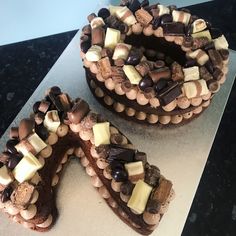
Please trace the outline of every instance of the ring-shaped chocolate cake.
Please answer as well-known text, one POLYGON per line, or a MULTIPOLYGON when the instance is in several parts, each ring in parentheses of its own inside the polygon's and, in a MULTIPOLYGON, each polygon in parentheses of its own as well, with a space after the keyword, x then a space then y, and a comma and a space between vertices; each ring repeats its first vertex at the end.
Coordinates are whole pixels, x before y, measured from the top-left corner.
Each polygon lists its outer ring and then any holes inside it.
POLYGON ((111 6, 99 10, 97 14, 93 13, 88 16, 89 25, 83 26, 80 45, 81 49, 81 55, 86 72, 87 82, 92 92, 99 102, 109 109, 118 113, 123 117, 144 123, 168 125, 169 124, 182 124, 197 116, 209 106, 212 99, 225 81, 228 68, 229 53, 227 40, 220 30, 212 27, 210 23, 190 13, 187 9, 177 9, 175 5, 167 6, 159 4, 150 5, 148 1, 126 0, 121 2, 120 6, 111 6))
MULTIPOLYGON (((27 228, 41 232, 49 230, 55 222, 58 213, 55 202, 55 190, 63 170, 71 155, 79 158, 82 165, 91 179, 92 184, 117 216, 136 231, 141 234, 148 235, 157 227, 162 217, 167 210, 169 203, 174 197, 172 183, 161 175, 159 168, 148 163, 146 154, 135 149, 127 137, 100 115, 91 111, 88 104, 83 100, 79 98, 72 100, 66 93, 62 93, 59 87, 53 87, 47 91, 44 99, 35 103, 33 107, 33 112, 30 118, 21 119, 18 127, 10 127, 10 138, 7 142, 5 150, 0 155, 0 207, 12 220, 21 224, 27 228)), ((73 198, 81 198, 73 193, 73 198)))

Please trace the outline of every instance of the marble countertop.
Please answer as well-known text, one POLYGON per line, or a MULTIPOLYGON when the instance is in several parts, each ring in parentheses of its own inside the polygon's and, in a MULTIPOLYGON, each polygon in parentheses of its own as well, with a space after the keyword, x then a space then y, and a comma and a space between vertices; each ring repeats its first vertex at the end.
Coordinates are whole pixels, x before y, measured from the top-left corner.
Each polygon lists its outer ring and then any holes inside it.
MULTIPOLYGON (((236 89, 234 85, 212 148, 202 177, 194 200, 182 235, 227 235, 231 236, 236 234, 236 173, 234 169, 235 163, 236 149, 234 143, 235 140, 236 126, 233 121, 236 114, 236 110, 233 109, 236 96, 236 89)), ((0 101, 2 113, 0 113, 0 137, 50 69, 75 34, 77 30, 60 34, 42 38, 26 41, 15 44, 0 47, 0 101)), ((209 2, 189 7, 195 13, 211 20, 215 24, 224 30, 230 43, 231 48, 235 48, 235 33, 236 29, 233 11, 235 7, 234 1, 224 1, 224 5, 219 1, 209 2)))

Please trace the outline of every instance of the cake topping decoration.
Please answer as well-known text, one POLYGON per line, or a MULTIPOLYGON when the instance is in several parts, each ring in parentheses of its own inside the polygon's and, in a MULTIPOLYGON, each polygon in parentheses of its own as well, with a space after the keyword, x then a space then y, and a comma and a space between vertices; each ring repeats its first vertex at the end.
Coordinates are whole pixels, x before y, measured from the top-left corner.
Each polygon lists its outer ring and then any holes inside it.
POLYGON ((112 28, 107 28, 105 39, 105 46, 104 44, 105 48, 107 48, 114 49, 116 46, 120 41, 121 34, 120 31, 112 28))
POLYGON ((25 155, 14 169, 13 172, 12 172, 16 180, 21 183, 30 179, 34 176, 37 171, 43 167, 42 165, 34 155, 29 152, 27 155, 25 155))
POLYGON ((132 192, 132 194, 129 200, 127 205, 132 209, 139 214, 142 214, 144 211, 145 210, 148 199, 153 188, 142 180, 139 180, 136 184, 132 192))
POLYGON ((19 136, 20 140, 24 139, 25 138, 30 134, 33 132, 34 126, 34 120, 27 118, 26 119, 22 119, 20 122, 18 132, 19 132, 19 136))
POLYGON ((192 24, 192 32, 195 33, 202 31, 207 28, 207 26, 205 20, 201 19, 199 19, 195 20, 192 24))
POLYGON ((11 176, 9 175, 7 167, 4 165, 0 168, 0 184, 1 184, 5 186, 9 185, 13 180, 11 176))
POLYGON ((81 122, 81 121, 84 117, 89 111, 89 107, 88 105, 84 100, 80 99, 76 101, 76 102, 73 106, 70 111, 67 112, 68 119, 74 124, 77 124, 81 122))
POLYGON ((99 145, 103 145, 110 144, 110 131, 109 126, 110 126, 109 122, 105 122, 101 123, 98 123, 93 126, 93 131, 94 135, 95 145, 97 148, 99 145))
POLYGON ((43 123, 46 128, 50 131, 52 132, 56 132, 58 127, 59 127, 60 123, 60 119, 58 113, 58 111, 56 110, 51 110, 46 113, 45 118, 43 123))
POLYGON ((101 58, 101 53, 102 49, 101 47, 97 45, 94 45, 90 47, 87 52, 86 55, 85 54, 87 60, 91 62, 95 62, 100 60, 101 58))
POLYGON ((124 65, 123 68, 123 70, 128 79, 130 80, 131 84, 139 84, 139 83, 142 78, 141 76, 137 71, 134 66, 130 65, 124 65))
POLYGON ((132 183, 136 183, 139 180, 143 180, 144 178, 144 171, 143 162, 141 161, 136 161, 138 162, 133 162, 125 164, 125 168, 128 173, 128 177, 129 179, 132 183))
POLYGON ((192 66, 194 67, 185 68, 183 69, 184 75, 184 81, 198 80, 200 78, 199 75, 199 67, 197 66, 192 66))

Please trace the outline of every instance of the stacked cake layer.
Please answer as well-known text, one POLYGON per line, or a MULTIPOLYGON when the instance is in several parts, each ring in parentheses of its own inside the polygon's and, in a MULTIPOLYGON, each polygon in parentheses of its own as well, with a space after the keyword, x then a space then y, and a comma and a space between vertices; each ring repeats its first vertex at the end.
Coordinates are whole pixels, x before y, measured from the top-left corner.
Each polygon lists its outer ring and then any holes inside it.
POLYGON ((97 189, 101 196, 120 219, 141 234, 149 234, 156 228, 174 196, 171 182, 163 177, 157 167, 148 163, 146 154, 137 150, 121 132, 100 115, 90 111, 88 104, 83 100, 79 98, 72 100, 66 93, 62 93, 58 87, 53 87, 47 91, 44 99, 35 103, 33 107, 33 112, 30 117, 21 120, 18 127, 12 127, 10 131, 10 138, 7 142, 5 150, 0 156, 0 208, 8 214, 10 218, 28 228, 39 231, 48 231, 53 224, 57 216, 57 211, 55 203, 55 189, 59 181, 62 170, 71 155, 78 157, 87 174, 91 177, 91 183, 97 189))
POLYGON ((178 9, 174 6, 166 6, 159 4, 149 5, 148 1, 139 2, 138 0, 132 1, 122 1, 120 6, 111 6, 99 10, 97 14, 93 13, 88 16, 89 25, 83 26, 81 38, 81 55, 86 72, 87 81, 93 93, 103 105, 127 118, 151 124, 178 124, 186 121, 201 113, 210 103, 212 98, 219 90, 225 80, 228 69, 228 60, 229 54, 227 41, 219 29, 213 28, 210 23, 190 13, 187 9, 178 9))

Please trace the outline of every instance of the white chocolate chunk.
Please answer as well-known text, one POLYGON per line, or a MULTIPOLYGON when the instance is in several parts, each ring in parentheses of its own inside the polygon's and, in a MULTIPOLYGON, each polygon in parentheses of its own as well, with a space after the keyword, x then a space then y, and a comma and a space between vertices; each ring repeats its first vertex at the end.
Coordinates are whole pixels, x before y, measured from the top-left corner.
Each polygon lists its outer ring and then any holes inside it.
POLYGON ((55 133, 57 130, 57 129, 60 125, 60 119, 58 113, 58 111, 56 110, 52 110, 47 112, 44 120, 44 126, 50 131, 55 133))
POLYGON ((109 128, 110 124, 109 122, 105 122, 103 123, 98 123, 93 126, 93 130, 94 136, 95 146, 98 146, 104 144, 104 145, 106 144, 110 144, 110 130, 109 128))
POLYGON ((207 26, 205 20, 201 19, 199 19, 195 20, 192 24, 192 28, 194 34, 195 33, 202 31, 207 28, 207 26))
POLYGON ((106 25, 105 24, 103 20, 103 18, 99 17, 95 17, 90 23, 92 29, 102 26, 106 25))
POLYGON ((159 5, 161 4, 157 5, 157 7, 159 11, 159 16, 161 16, 165 14, 169 14, 170 13, 170 9, 167 7, 163 5, 159 5))
POLYGON ((47 147, 47 144, 35 133, 31 135, 28 138, 29 143, 32 145, 36 152, 37 153, 38 153, 46 147, 47 147))
POLYGON ((203 96, 209 93, 209 92, 206 81, 203 79, 199 80, 198 79, 198 83, 199 83, 201 87, 201 91, 200 96, 203 96))
POLYGON ((87 52, 85 56, 88 61, 93 62, 99 61, 101 58, 101 53, 102 49, 101 47, 97 45, 92 45, 94 46, 91 46, 89 50, 87 52))
POLYGON ((192 66, 194 67, 185 68, 183 69, 184 75, 184 81, 198 80, 200 78, 199 71, 199 67, 197 66, 192 66))
POLYGON ((137 21, 135 17, 132 12, 127 8, 129 7, 124 6, 126 7, 123 7, 119 9, 115 12, 115 14, 117 17, 119 19, 129 26, 130 26, 136 23, 137 21))
POLYGON ((124 6, 117 6, 109 5, 109 10, 111 15, 116 15, 116 12, 124 8, 122 7, 124 6))
POLYGON ((131 182, 135 183, 139 180, 144 178, 144 171, 143 162, 141 161, 137 161, 139 162, 133 162, 125 164, 125 168, 128 173, 129 179, 131 182))
POLYGON ((203 31, 191 34, 192 37, 194 38, 198 38, 205 37, 209 39, 211 42, 212 38, 211 35, 209 31, 210 30, 205 30, 203 31))
POLYGON ((197 97, 197 90, 196 86, 194 82, 186 82, 188 83, 184 83, 183 86, 184 93, 188 99, 192 98, 197 97))
POLYGON ((115 29, 109 28, 107 28, 105 39, 104 46, 106 48, 114 49, 116 46, 120 41, 121 35, 120 31, 115 29))
POLYGON ((139 214, 142 214, 144 211, 146 207, 147 202, 150 194, 152 190, 152 187, 150 186, 142 180, 139 180, 136 184, 134 188, 131 196, 127 204, 129 208, 130 208, 139 214))
POLYGON ((198 50, 188 52, 187 55, 188 56, 193 59, 196 59, 199 65, 204 65, 209 59, 209 57, 207 53, 201 49, 196 49, 198 50))
POLYGON ((13 181, 11 177, 8 173, 7 167, 5 165, 1 167, 0 170, 0 184, 5 186, 9 184, 13 181))
POLYGON ((228 49, 228 45, 229 46, 227 41, 224 35, 221 36, 213 40, 214 42, 214 43, 216 50, 224 49, 228 49))
POLYGON ((129 50, 130 50, 132 46, 128 44, 122 43, 118 43, 115 48, 114 53, 112 58, 113 60, 122 59, 126 60, 128 56, 129 52, 129 50))
POLYGON ((130 65, 124 65, 123 68, 123 70, 125 74, 128 78, 130 80, 131 84, 139 84, 139 82, 142 78, 141 76, 135 68, 134 66, 130 65))
POLYGON ((43 166, 35 156, 29 152, 28 154, 24 156, 14 169, 13 172, 12 172, 16 180, 21 183, 32 178, 38 170, 42 168, 43 166))
POLYGON ((180 22, 186 25, 188 25, 191 15, 192 14, 186 13, 188 12, 181 11, 173 10, 172 15, 174 23, 175 22, 180 22))
POLYGON ((209 91, 205 80, 202 79, 200 80, 188 82, 183 84, 183 91, 185 95, 188 99, 205 95, 209 93, 209 91))

